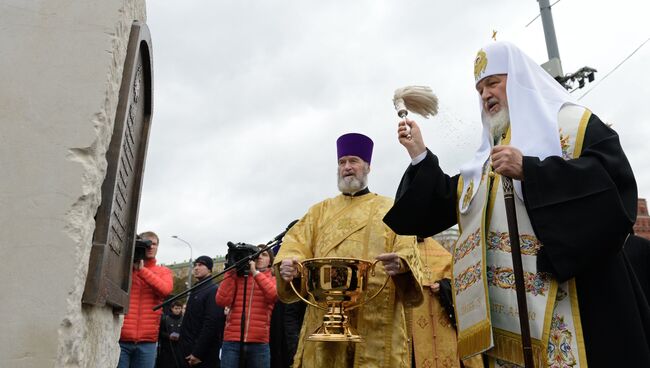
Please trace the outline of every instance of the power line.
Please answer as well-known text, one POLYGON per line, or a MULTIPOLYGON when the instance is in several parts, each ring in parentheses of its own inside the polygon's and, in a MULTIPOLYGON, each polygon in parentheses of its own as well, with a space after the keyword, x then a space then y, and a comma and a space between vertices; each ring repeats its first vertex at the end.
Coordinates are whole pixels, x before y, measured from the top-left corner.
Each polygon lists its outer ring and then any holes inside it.
POLYGON ((602 78, 590 89, 577 99, 580 100, 596 88, 603 81, 629 59, 650 40, 650 37, 643 42, 630 54, 624 59, 613 69, 602 78))
MULTIPOLYGON (((538 18, 542 15, 540 14, 539 14, 531 20, 528 24, 526 24, 525 28, 529 26, 531 24, 538 18)), ((550 5, 550 7, 552 7, 556 4, 560 2, 562 0, 557 0, 556 2, 550 5)))

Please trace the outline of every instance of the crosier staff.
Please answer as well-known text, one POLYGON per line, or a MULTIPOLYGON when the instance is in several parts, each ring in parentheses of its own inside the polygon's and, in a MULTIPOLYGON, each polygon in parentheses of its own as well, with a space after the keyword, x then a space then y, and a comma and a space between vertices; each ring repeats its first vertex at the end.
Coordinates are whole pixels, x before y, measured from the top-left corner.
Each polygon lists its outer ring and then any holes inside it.
POLYGON ((524 277, 517 220, 514 196, 514 190, 512 178, 501 175, 502 181, 506 213, 510 243, 513 267, 513 271, 515 279, 515 286, 519 316, 524 362, 525 368, 534 368, 533 356, 527 305, 524 277))

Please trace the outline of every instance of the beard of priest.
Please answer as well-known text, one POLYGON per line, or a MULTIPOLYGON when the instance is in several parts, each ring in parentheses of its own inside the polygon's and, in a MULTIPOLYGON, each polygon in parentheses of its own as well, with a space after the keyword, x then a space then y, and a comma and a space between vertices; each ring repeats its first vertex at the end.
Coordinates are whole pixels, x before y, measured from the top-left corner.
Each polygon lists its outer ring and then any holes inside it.
POLYGON ((499 142, 509 126, 510 116, 508 107, 507 88, 507 74, 499 74, 489 76, 478 82, 476 88, 482 103, 483 119, 488 123, 490 134, 494 142, 499 142))
POLYGON ((351 195, 356 193, 363 189, 367 188, 368 182, 368 174, 370 171, 370 165, 357 156, 344 156, 338 159, 338 169, 337 173, 338 179, 338 188, 342 193, 351 195))

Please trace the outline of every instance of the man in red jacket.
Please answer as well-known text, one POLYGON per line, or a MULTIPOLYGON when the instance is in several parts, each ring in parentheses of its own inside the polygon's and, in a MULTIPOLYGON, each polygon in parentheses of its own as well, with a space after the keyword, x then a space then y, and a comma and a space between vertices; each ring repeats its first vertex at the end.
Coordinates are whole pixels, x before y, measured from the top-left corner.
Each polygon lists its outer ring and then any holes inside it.
POLYGON ((128 312, 125 316, 119 343, 121 350, 118 368, 153 368, 155 364, 156 352, 160 320, 162 310, 153 311, 153 307, 162 302, 164 298, 171 293, 173 286, 173 279, 171 270, 163 266, 156 265, 156 257, 159 241, 158 236, 152 232, 143 232, 140 237, 151 242, 151 246, 145 251, 145 259, 134 264, 131 285, 129 307, 128 312))
MULTIPOLYGON (((236 368, 242 366, 249 368, 270 368, 269 336, 271 315, 277 298, 276 281, 270 266, 273 260, 273 253, 269 250, 261 253, 257 259, 249 262, 249 267, 239 271, 239 275, 234 269, 228 272, 219 287, 216 296, 216 304, 222 307, 229 307, 230 311, 226 318, 224 337, 221 353, 221 368, 236 368), (240 365, 239 359, 245 360, 245 364, 240 365), (242 321, 245 326, 242 332, 242 321), (239 356, 241 351, 244 356, 239 356), (243 342, 243 346, 239 345, 243 342)), ((260 244, 259 248, 266 249, 266 245, 260 244)))

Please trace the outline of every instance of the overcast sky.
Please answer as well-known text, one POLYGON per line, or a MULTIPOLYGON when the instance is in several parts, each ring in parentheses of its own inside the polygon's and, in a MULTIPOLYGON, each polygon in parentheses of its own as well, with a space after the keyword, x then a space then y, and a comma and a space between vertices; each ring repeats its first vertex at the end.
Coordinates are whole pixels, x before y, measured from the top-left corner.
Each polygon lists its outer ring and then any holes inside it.
MULTIPOLYGON (((526 26, 540 11, 535 0, 449 1, 395 1, 367 0, 346 1, 150 0, 146 9, 153 45, 154 75, 154 114, 141 201, 138 231, 152 230, 160 234, 159 262, 168 263, 189 259, 189 247, 170 236, 178 235, 192 245, 194 255, 225 255, 228 242, 266 243, 284 230, 288 223, 303 216, 310 205, 337 194, 335 138, 347 132, 362 132, 375 141, 369 184, 371 191, 393 197, 402 173, 411 160, 396 138, 397 117, 391 102, 394 89, 408 85, 430 85, 440 100, 440 113, 431 120, 417 119, 421 124, 427 145, 439 157, 443 168, 452 176, 472 156, 479 142, 480 117, 473 77, 473 61, 477 50, 490 41, 494 29, 498 40, 514 42, 540 64, 548 61, 541 19, 526 26)), ((650 2, 628 1, 561 0, 552 9, 564 73, 573 72, 585 65, 597 69, 596 81, 573 93, 579 96, 590 91, 580 102, 617 130, 636 175, 640 197, 650 198, 650 173, 647 168, 650 121, 645 113, 650 103, 650 41, 606 78, 602 79, 650 37, 650 2)))

